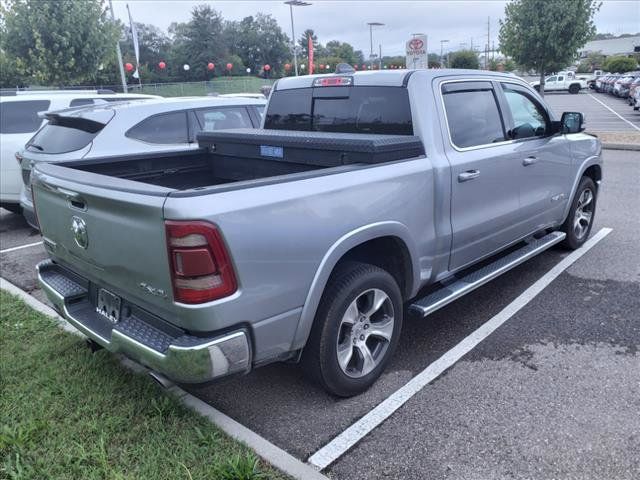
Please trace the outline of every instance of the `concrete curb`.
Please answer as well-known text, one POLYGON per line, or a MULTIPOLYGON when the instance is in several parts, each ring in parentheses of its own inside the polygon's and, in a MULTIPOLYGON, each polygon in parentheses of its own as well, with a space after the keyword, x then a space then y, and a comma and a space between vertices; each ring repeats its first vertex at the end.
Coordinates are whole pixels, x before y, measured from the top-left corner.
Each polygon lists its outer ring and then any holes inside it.
POLYGON ((638 151, 640 151, 640 144, 635 144, 615 143, 602 143, 602 149, 615 150, 638 151))
MULTIPOLYGON (((205 417, 212 423, 234 439, 245 444, 253 450, 263 459, 281 471, 297 480, 328 480, 330 479, 308 464, 301 461, 230 417, 185 391, 176 385, 172 384, 167 389, 168 393, 175 396, 186 407, 205 417)), ((0 288, 18 297, 35 310, 57 321, 60 327, 67 332, 86 338, 83 334, 70 324, 53 309, 5 279, 0 276, 0 288)), ((120 362, 126 367, 138 373, 143 373, 149 370, 145 367, 121 355, 120 362)))

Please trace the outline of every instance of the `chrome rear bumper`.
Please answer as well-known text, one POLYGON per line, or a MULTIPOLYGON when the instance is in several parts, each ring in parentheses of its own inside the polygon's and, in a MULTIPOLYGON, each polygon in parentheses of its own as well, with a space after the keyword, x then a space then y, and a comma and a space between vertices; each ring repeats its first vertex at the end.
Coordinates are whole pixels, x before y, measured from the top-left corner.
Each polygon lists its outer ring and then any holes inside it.
POLYGON ((244 328, 209 338, 196 337, 171 326, 153 325, 133 312, 115 324, 95 311, 95 303, 90 300, 90 288, 87 281, 50 261, 46 260, 37 265, 38 280, 41 287, 58 312, 75 327, 85 335, 112 352, 120 352, 144 365, 165 375, 173 381, 183 383, 203 383, 229 374, 249 372, 251 365, 251 352, 248 334, 244 328))

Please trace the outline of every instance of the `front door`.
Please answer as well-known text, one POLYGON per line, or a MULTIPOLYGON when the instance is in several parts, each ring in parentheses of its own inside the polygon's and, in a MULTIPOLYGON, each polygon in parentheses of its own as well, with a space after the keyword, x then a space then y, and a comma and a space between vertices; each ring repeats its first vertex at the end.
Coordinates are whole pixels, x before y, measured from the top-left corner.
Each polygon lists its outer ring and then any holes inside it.
POLYGON ((551 129, 550 116, 547 110, 530 89, 515 83, 502 81, 498 92, 506 105, 503 109, 509 137, 514 140, 514 163, 518 167, 515 179, 519 189, 520 212, 518 216, 518 223, 523 234, 532 233, 548 226, 562 217, 571 192, 571 169, 572 157, 569 142, 564 135, 553 135, 551 129))
POLYGON ((449 142, 446 148, 452 171, 451 223, 453 234, 449 270, 457 270, 504 247, 519 236, 517 221, 519 205, 519 187, 515 179, 520 165, 513 161, 513 143, 507 140, 505 128, 493 83, 488 81, 452 81, 441 84, 447 123, 449 142))

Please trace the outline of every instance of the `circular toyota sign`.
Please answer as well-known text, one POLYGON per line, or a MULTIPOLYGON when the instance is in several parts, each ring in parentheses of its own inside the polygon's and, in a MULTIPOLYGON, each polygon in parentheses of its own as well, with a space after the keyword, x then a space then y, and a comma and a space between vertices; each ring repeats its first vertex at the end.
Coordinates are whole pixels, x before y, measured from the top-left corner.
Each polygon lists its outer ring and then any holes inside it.
POLYGON ((415 50, 419 50, 423 48, 424 44, 424 43, 421 39, 415 38, 409 42, 409 45, 410 49, 415 50))

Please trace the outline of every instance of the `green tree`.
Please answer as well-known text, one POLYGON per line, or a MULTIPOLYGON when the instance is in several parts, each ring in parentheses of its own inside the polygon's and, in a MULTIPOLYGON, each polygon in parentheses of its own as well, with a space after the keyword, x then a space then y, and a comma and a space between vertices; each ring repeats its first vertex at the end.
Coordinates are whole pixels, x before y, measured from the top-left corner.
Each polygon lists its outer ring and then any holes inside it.
POLYGON ((540 93, 544 95, 544 72, 558 70, 574 59, 579 48, 595 35, 596 31, 593 18, 601 5, 595 0, 514 0, 505 6, 505 19, 500 21, 500 49, 515 60, 519 65, 536 70, 540 75, 540 93))
POLYGON ((354 50, 353 46, 346 42, 341 42, 336 40, 328 41, 324 49, 324 54, 328 57, 334 57, 345 63, 352 64, 350 65, 361 64, 364 60, 364 56, 361 50, 354 50))
POLYGON ((298 40, 298 44, 301 48, 302 54, 304 57, 308 58, 309 51, 308 46, 308 39, 309 35, 312 39, 312 43, 314 52, 314 57, 317 58, 324 55, 324 50, 322 46, 318 41, 317 36, 312 29, 306 29, 303 33, 298 40))
POLYGON ((617 73, 625 73, 629 71, 635 70, 638 66, 638 62, 634 58, 622 56, 611 56, 613 57, 608 57, 604 63, 604 69, 610 72, 617 73))
POLYGON ((441 68, 442 66, 440 55, 436 53, 429 53, 428 56, 428 67, 431 68, 441 68))
POLYGON ((597 52, 590 52, 586 57, 581 60, 578 66, 577 71, 579 73, 590 73, 597 69, 602 69, 606 57, 599 51, 597 52))
POLYGON ((472 50, 459 50, 450 54, 449 60, 449 64, 450 68, 465 69, 479 69, 479 62, 478 57, 476 52, 472 50))
POLYGON ((216 66, 216 71, 220 72, 223 63, 227 64, 228 54, 223 29, 223 20, 219 12, 207 5, 199 5, 192 8, 191 19, 185 23, 172 23, 169 28, 169 34, 173 42, 170 54, 169 73, 175 80, 205 80, 213 74, 207 70, 207 64, 212 61, 216 66), (191 68, 187 71, 183 70, 183 64, 188 64, 191 68))
POLYGON ((1 27, 0 36, 0 49, 6 54, 8 65, 15 67, 15 74, 26 81, 46 85, 70 85, 94 81, 99 65, 112 55, 118 36, 118 29, 109 19, 101 0, 6 0, 0 6, 1 27))
POLYGON ((290 50, 289 39, 272 16, 259 13, 255 17, 251 16, 245 18, 238 22, 228 22, 225 26, 225 36, 231 53, 237 55, 242 61, 245 66, 251 68, 252 72, 258 73, 266 63, 271 67, 270 75, 274 75, 282 71, 284 64, 288 61, 291 54, 290 50))

